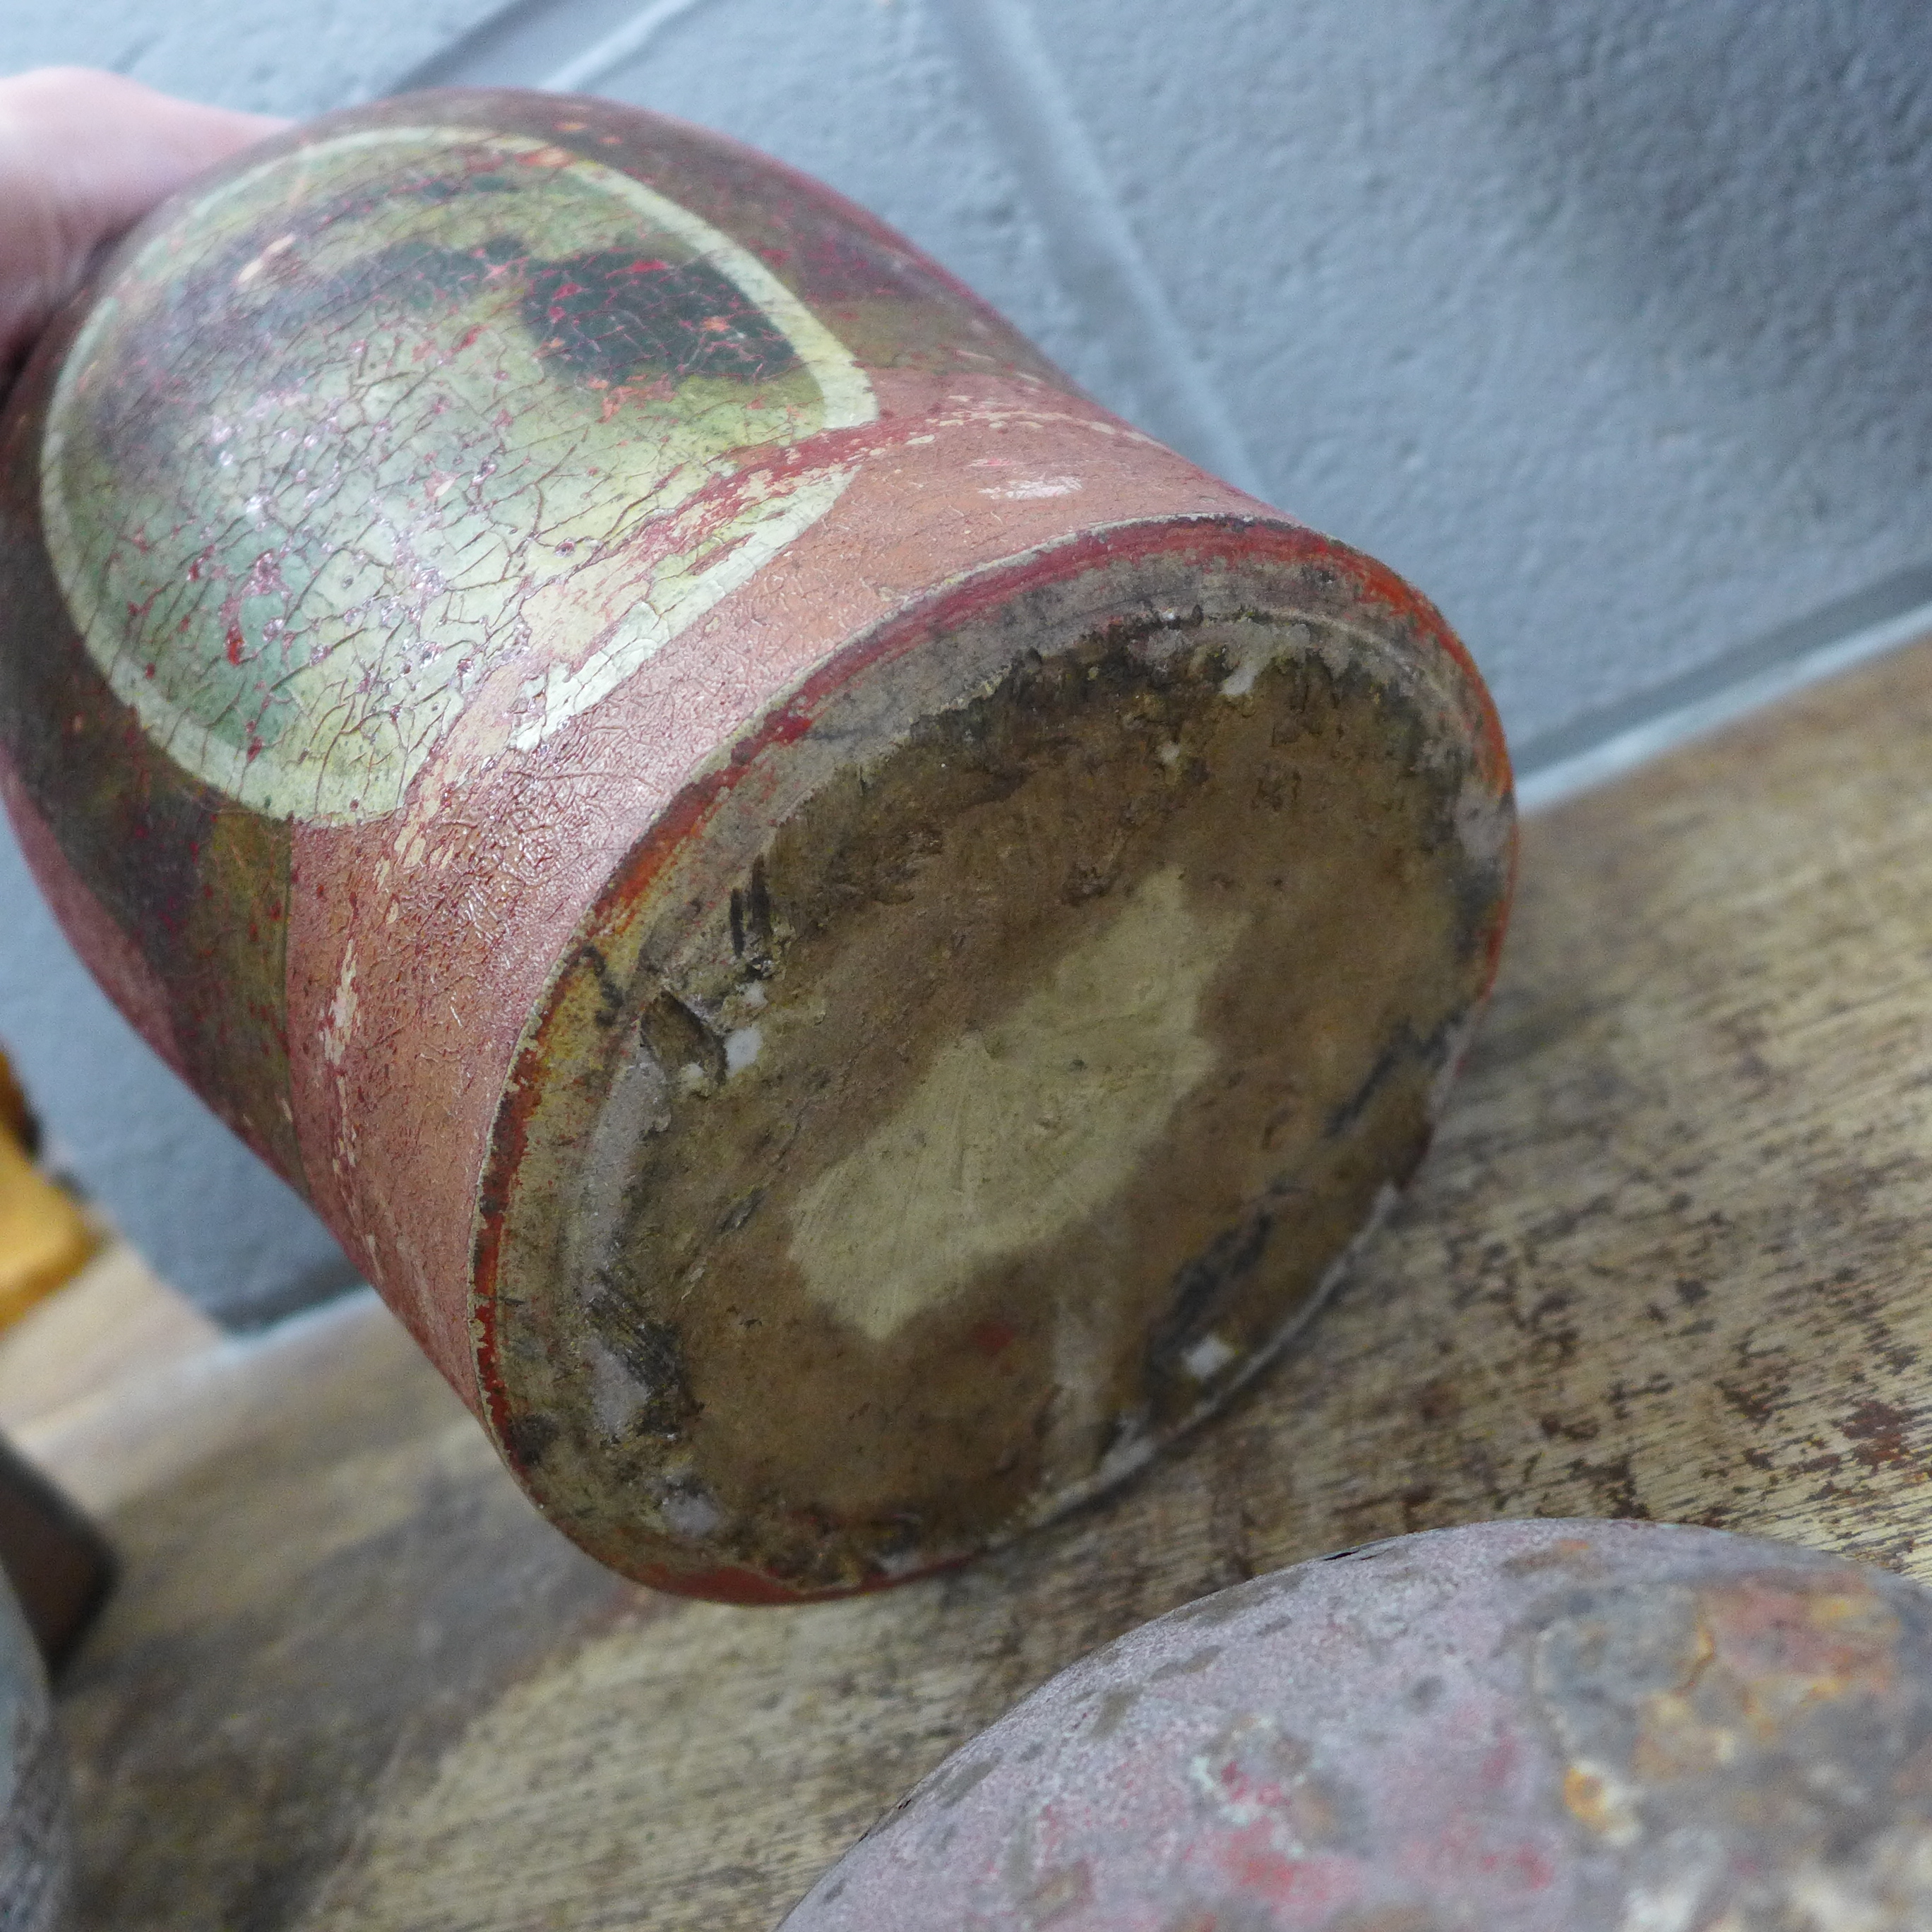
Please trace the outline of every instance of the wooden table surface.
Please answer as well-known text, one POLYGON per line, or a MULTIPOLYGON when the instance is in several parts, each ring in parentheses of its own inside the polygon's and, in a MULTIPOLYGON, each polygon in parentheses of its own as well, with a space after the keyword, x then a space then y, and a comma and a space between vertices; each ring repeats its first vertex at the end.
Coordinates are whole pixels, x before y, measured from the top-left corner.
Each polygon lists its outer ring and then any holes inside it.
POLYGON ((1087 1648, 1206 1590, 1336 1547, 1408 1530, 1508 1514, 1641 1514, 1779 1535, 1932 1576, 1925 1354, 1932 1333, 1932 646, 1916 646, 1534 820, 1526 828, 1520 905, 1495 1007, 1414 1196, 1295 1348, 1231 1412, 1113 1499, 970 1569, 879 1597, 802 1610, 739 1610, 652 1596, 598 1570, 530 1512, 461 1409, 378 1305, 362 1298, 294 1323, 266 1342, 190 1348, 23 1426, 23 1443, 102 1512, 127 1561, 120 1594, 66 1684, 90 1928, 507 1932, 508 1928, 766 1928, 864 1826, 946 1753, 1087 1648))

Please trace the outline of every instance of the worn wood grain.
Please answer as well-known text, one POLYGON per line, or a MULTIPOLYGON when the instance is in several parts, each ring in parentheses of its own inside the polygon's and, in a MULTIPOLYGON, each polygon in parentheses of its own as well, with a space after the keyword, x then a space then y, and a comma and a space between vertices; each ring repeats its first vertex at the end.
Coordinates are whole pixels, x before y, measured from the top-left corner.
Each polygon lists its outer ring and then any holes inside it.
POLYGON ((68 1686, 90 1925, 448 1932, 768 1926, 846 1843, 912 1780, 1029 1688, 1096 1643, 1202 1592, 1324 1550, 1408 1529, 1514 1514, 1646 1514, 1785 1537, 1932 1577, 1926 1376, 1932 1292, 1921 1231, 1932 1213, 1932 647, 1919 646, 1532 823, 1518 917, 1495 1008, 1420 1184, 1335 1302, 1244 1402, 1117 1498, 973 1568, 879 1597, 797 1610, 750 1611, 654 1597, 597 1570, 529 1511, 458 1404, 377 1306, 352 1303, 256 1348, 146 1376, 118 1408, 117 1438, 74 1427, 38 1446, 80 1493, 110 1498, 127 1580, 68 1686), (194 1450, 142 1450, 143 1431, 194 1450))

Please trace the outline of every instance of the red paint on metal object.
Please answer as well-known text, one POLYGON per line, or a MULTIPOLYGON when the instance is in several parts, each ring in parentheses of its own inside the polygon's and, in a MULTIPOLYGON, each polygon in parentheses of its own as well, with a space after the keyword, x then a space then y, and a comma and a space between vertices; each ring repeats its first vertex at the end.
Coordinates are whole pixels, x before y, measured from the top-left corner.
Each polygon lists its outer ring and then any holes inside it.
POLYGON ((1414 1163, 1496 965, 1514 856, 1507 756, 1480 680, 1432 607, 1389 571, 1211 478, 1088 400, 958 283, 839 196, 730 142, 613 104, 458 92, 328 116, 238 158, 137 230, 40 349, 0 427, 0 776, 31 862, 74 939, 130 1019, 316 1209, 467 1403, 550 1520, 628 1574, 729 1600, 811 1601, 943 1566, 1120 1478, 1258 1367, 1414 1163), (952 1204, 915 1240, 878 1172, 915 1173, 946 1108, 980 1123, 952 1204), (1267 989, 1280 978, 1313 1047, 1299 1070, 1267 989), (900 1052, 848 1094, 848 1070, 896 1028, 900 1052), (1010 1150, 1028 1135, 1056 1151, 1023 1170, 1010 1150))
POLYGON ((1932 1592, 1892 1575, 1798 1548, 1701 1529, 1633 1522, 1501 1522, 1415 1534, 1258 1578, 1147 1624, 1059 1676, 936 1770, 822 1879, 784 1922, 787 1932, 1004 1932, 1049 1922, 1063 1932, 1628 1932, 1635 1927, 1920 1932, 1932 1907, 1932 1592))

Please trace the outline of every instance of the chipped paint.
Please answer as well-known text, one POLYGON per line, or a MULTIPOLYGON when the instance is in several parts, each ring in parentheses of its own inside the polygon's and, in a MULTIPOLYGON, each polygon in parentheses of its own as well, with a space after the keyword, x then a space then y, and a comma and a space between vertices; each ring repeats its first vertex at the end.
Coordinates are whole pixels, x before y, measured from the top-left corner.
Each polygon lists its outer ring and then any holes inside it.
POLYGON ((1777 1924, 1816 1932, 1919 1932, 1932 1910, 1932 1592, 1895 1577, 1788 1546, 1690 1528, 1623 1523, 1519 1523, 1429 1532, 1257 1579, 1138 1629, 1057 1677, 934 1773, 823 1879, 784 1922, 788 1932, 938 1932, 964 1923, 1025 1926, 1048 1873, 1082 1875, 1056 1889, 1053 1923, 1064 1932, 1155 1932, 1233 1924, 1262 1932, 1479 1926, 1486 1932, 1701 1932, 1777 1924))
POLYGON ((67 356, 46 418, 42 500, 47 544, 75 620, 113 690, 176 760, 226 794, 268 814, 339 824, 384 815, 466 712, 464 757, 480 764, 508 746, 529 752, 605 694, 827 512, 850 478, 848 467, 796 462, 796 446, 877 416, 872 386, 841 343, 754 254, 686 208, 620 170, 514 134, 407 125, 349 130, 247 170, 206 195, 128 262, 67 356), (223 326, 145 387, 131 415, 115 377, 235 259, 223 326), (317 318, 350 353, 317 358, 317 318), (264 225, 284 223, 298 199, 301 226, 260 245, 264 225))
POLYGON ((1016 1533, 1124 1474, 1227 1397, 1298 1322, 1364 1222, 1421 1157, 1444 1064, 1492 975, 1507 894, 1508 766, 1480 681, 1433 609, 1386 569, 1220 484, 1082 397, 947 276, 836 196, 701 132, 614 104, 499 92, 377 102, 290 132, 240 158, 128 238, 10 398, 0 494, 9 558, 0 694, 9 799, 69 928, 153 1040, 314 1204, 466 1401, 551 1520, 631 1575, 760 1601, 873 1588, 1016 1533), (835 1287, 830 1250, 888 1194, 871 1171, 926 1078, 974 1096, 987 1166, 974 1215, 930 1195, 908 1132, 891 1144, 920 1182, 901 1304, 872 1254, 835 1287), (1172 982, 1053 1094, 994 1065, 990 1043, 1042 1050, 1052 1029, 1028 999, 1147 911, 1172 982), (1480 795, 1498 848, 1472 860, 1448 801, 1480 795))

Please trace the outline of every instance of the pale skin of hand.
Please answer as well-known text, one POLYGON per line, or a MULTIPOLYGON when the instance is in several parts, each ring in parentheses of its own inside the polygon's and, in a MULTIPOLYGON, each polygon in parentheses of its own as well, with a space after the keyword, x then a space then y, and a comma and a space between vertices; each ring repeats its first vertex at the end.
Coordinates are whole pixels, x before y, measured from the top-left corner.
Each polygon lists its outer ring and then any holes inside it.
POLYGON ((275 119, 181 101, 118 74, 63 67, 0 78, 0 394, 3 392, 48 321, 78 285, 95 252, 194 176, 286 124, 275 119))

